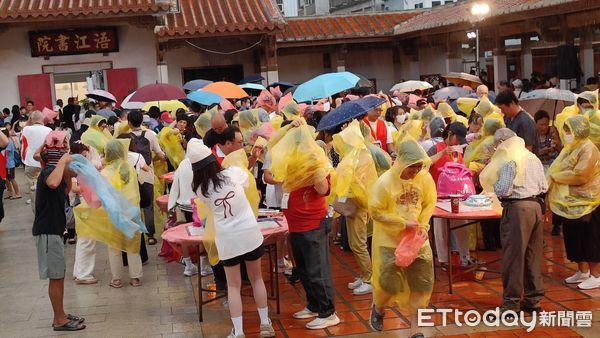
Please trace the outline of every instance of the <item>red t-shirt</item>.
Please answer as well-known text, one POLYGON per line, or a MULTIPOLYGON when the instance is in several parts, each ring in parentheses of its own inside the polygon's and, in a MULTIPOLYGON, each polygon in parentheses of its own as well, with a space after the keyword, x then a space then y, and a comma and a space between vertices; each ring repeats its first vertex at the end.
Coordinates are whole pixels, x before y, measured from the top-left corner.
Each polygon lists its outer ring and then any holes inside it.
MULTIPOLYGON (((430 173, 435 183, 437 184, 441 171, 444 167, 447 162, 455 162, 449 155, 445 154, 440 158, 437 162, 433 163, 430 169, 430 173)), ((447 147, 446 143, 442 141, 436 144, 437 153, 444 151, 447 147)), ((456 162, 464 164, 463 156, 459 152, 456 162)))
MULTIPOLYGON (((306 232, 318 229, 322 220, 327 216, 328 208, 326 201, 326 196, 329 195, 329 191, 324 195, 320 195, 312 185, 291 192, 288 201, 288 209, 282 209, 288 223, 289 232, 306 232)), ((330 188, 330 178, 328 175, 327 180, 330 188)))

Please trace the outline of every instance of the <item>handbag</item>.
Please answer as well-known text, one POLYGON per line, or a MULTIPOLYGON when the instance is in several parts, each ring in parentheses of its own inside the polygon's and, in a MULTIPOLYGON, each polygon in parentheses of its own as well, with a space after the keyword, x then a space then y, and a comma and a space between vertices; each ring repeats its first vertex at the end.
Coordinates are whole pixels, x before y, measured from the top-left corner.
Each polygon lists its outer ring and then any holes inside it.
POLYGON ((344 201, 340 201, 339 198, 336 198, 333 203, 333 207, 336 212, 346 217, 353 217, 357 212, 358 207, 357 206, 355 202, 351 199, 345 199, 344 201))
POLYGON ((473 179, 473 172, 467 168, 461 163, 451 162, 447 162, 441 170, 436 186, 439 199, 446 199, 455 194, 460 195, 464 198, 476 194, 473 179))

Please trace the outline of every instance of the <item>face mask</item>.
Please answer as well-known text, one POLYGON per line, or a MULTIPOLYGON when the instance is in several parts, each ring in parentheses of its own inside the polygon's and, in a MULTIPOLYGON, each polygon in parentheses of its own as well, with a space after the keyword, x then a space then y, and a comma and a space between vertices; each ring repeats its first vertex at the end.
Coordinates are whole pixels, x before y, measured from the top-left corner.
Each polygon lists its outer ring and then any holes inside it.
POLYGON ((405 114, 401 115, 397 115, 396 118, 397 122, 401 124, 403 124, 405 122, 406 118, 407 115, 405 114))
POLYGON ((328 112, 330 110, 331 106, 329 102, 325 102, 323 105, 323 108, 325 112, 328 112))
POLYGON ((574 139, 574 136, 572 134, 568 134, 566 135, 565 136, 565 140, 567 144, 570 143, 572 143, 574 139))

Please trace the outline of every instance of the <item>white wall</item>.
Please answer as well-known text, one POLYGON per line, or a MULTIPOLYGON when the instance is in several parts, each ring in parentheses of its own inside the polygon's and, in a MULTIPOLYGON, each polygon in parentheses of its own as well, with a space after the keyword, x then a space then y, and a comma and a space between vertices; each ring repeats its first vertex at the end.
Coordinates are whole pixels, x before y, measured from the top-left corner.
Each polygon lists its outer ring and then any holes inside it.
POLYGON ((393 55, 391 49, 367 49, 363 50, 349 50, 346 56, 346 70, 351 72, 360 74, 370 79, 376 78, 377 83, 377 90, 381 90, 385 92, 391 88, 397 81, 394 77, 394 72, 393 55))
POLYGON ((324 72, 323 57, 323 53, 304 53, 306 54, 283 55, 278 55, 279 80, 284 81, 294 83, 302 83, 324 72))
MULTIPOLYGON (((244 71, 244 76, 251 75, 257 73, 254 66, 254 56, 252 50, 230 55, 219 55, 202 51, 190 46, 168 50, 165 55, 164 59, 168 68, 168 77, 169 83, 178 86, 183 86, 183 68, 196 68, 238 65, 243 65, 244 71)), ((220 47, 207 47, 207 49, 228 51, 242 47, 225 45, 220 47)))
MULTIPOLYGON (((37 74, 42 73, 42 65, 49 65, 113 61, 113 68, 137 68, 138 80, 138 85, 141 86, 155 82, 157 78, 156 56, 153 30, 144 30, 131 26, 113 25, 118 26, 119 52, 109 53, 107 57, 100 54, 91 54, 50 57, 48 61, 41 57, 31 57, 28 34, 28 30, 43 30, 58 29, 56 25, 49 24, 45 27, 40 25, 33 28, 14 26, 0 34, 0 79, 0 106, 10 106, 19 102, 19 95, 17 77, 19 75, 37 74)), ((99 23, 93 22, 89 23, 93 27, 99 23)), ((112 25, 106 22, 107 26, 112 25)))

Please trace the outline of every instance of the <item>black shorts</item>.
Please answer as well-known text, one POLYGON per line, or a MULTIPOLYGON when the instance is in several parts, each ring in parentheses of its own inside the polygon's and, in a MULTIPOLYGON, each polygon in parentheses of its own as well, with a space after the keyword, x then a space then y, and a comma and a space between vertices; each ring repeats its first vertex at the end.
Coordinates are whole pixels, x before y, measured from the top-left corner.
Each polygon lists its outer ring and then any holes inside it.
POLYGON ((221 261, 222 265, 226 267, 232 267, 240 264, 246 261, 253 261, 257 260, 262 257, 264 253, 264 249, 263 245, 260 245, 260 246, 252 251, 236 257, 230 259, 224 260, 221 261))
POLYGON ((11 180, 15 179, 15 168, 7 168, 7 180, 11 180))

